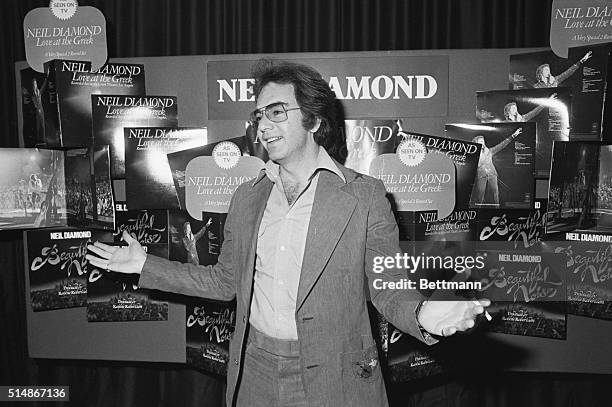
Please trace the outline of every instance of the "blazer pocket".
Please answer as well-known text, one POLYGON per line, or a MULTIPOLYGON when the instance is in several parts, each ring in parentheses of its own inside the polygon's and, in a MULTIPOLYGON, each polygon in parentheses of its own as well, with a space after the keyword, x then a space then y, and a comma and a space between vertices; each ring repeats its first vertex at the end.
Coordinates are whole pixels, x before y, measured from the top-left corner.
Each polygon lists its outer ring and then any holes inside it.
POLYGON ((381 374, 381 369, 377 350, 375 344, 359 351, 343 353, 341 359, 344 382, 350 382, 358 384, 360 383, 370 383, 378 380, 381 374))

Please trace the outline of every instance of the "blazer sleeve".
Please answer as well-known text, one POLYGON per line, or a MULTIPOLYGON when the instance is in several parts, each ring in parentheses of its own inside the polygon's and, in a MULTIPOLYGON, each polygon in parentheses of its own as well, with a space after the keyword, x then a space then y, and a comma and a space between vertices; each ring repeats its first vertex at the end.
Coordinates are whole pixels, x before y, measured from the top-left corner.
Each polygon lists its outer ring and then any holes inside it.
POLYGON ((203 266, 173 261, 152 255, 147 256, 139 281, 139 287, 153 289, 209 299, 228 301, 236 297, 235 271, 233 257, 233 231, 235 227, 235 206, 238 201, 238 189, 231 200, 224 228, 224 239, 216 265, 203 266))
POLYGON ((405 269, 386 269, 381 273, 374 273, 374 258, 378 256, 388 256, 395 257, 397 253, 403 253, 399 246, 398 228, 389 203, 384 186, 381 180, 377 180, 372 193, 367 223, 365 271, 368 279, 368 285, 372 302, 381 314, 397 328, 428 344, 433 344, 438 341, 420 328, 416 316, 416 310, 419 304, 424 298, 419 291, 407 289, 400 290, 378 289, 374 288, 374 280, 379 279, 386 281, 399 281, 407 276, 405 269))

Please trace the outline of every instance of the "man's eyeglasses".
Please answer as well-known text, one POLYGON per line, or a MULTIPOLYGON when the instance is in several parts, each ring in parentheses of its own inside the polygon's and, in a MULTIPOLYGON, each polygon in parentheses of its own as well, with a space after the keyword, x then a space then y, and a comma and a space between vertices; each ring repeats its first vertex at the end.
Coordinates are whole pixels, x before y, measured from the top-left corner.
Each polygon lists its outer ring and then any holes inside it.
POLYGON ((276 103, 254 110, 250 115, 250 121, 252 125, 257 126, 261 120, 264 114, 271 121, 276 123, 285 121, 288 119, 287 112, 293 110, 297 110, 301 107, 290 108, 286 108, 284 103, 276 103))

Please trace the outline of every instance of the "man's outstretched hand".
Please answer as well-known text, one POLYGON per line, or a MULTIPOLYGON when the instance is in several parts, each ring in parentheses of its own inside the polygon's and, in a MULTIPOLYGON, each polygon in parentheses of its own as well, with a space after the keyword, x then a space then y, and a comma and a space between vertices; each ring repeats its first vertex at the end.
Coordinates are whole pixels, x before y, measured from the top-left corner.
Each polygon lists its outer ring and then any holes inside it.
POLYGON ((475 324, 475 320, 479 314, 485 313, 485 307, 490 306, 490 300, 471 300, 453 301, 425 301, 420 309, 417 319, 421 326, 430 333, 435 335, 447 337, 452 335, 459 331, 464 331, 472 328, 475 324))
POLYGON ((140 274, 146 259, 147 255, 140 243, 125 230, 122 235, 122 239, 129 245, 123 247, 111 246, 100 242, 96 242, 88 246, 88 250, 94 254, 87 254, 86 258, 93 266, 110 271, 131 274, 140 274))

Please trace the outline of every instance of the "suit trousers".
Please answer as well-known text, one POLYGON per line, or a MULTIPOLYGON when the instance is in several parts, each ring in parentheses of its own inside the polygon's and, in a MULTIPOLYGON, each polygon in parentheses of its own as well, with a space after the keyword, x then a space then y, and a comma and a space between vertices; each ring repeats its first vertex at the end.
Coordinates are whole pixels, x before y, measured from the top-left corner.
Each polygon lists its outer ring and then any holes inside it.
POLYGON ((307 407, 308 405, 302 380, 299 353, 299 341, 283 340, 270 337, 250 326, 248 339, 244 358, 242 378, 240 380, 236 402, 236 407, 307 407))

